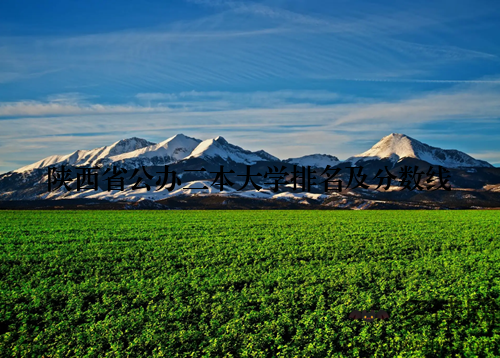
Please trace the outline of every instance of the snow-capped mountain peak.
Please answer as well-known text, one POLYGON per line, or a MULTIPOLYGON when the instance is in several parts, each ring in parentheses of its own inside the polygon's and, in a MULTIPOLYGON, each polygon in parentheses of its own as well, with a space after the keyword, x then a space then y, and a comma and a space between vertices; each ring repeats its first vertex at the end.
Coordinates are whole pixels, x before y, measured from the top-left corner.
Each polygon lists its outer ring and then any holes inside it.
POLYGON ((389 159, 395 163, 404 158, 414 158, 425 161, 433 165, 439 165, 450 168, 463 167, 493 167, 485 161, 475 159, 468 155, 457 150, 447 150, 431 146, 423 143, 404 134, 396 133, 392 133, 384 137, 370 149, 358 155, 348 158, 345 162, 350 162, 354 164, 360 160, 389 159))
POLYGON ((421 143, 403 134, 397 133, 392 133, 384 137, 371 148, 355 157, 365 157, 390 158, 397 155, 398 158, 409 157, 416 158, 417 156, 415 150, 421 143))
POLYGON ((229 144, 226 139, 221 136, 216 136, 218 137, 214 138, 214 141, 217 142, 222 145, 226 145, 229 144))
POLYGON ((116 156, 109 157, 107 161, 112 162, 137 160, 141 162, 140 165, 154 165, 159 163, 166 164, 183 159, 189 155, 197 147, 201 140, 183 135, 184 134, 177 134, 157 144, 155 144, 116 156))
MULTIPOLYGON (((102 147, 97 149, 102 149, 96 157, 97 158, 90 158, 93 162, 99 159, 107 158, 113 156, 118 155, 136 150, 140 148, 146 147, 155 144, 144 139, 136 137, 130 137, 132 138, 123 139, 116 142, 109 146, 102 147)), ((91 152, 96 151, 96 149, 90 151, 91 152)))
POLYGON ((36 169, 48 167, 54 165, 61 165, 92 166, 112 156, 118 155, 136 150, 136 149, 145 147, 155 144, 141 138, 133 137, 131 138, 123 139, 116 142, 111 145, 97 148, 90 150, 78 150, 70 154, 64 155, 56 155, 47 157, 39 161, 13 171, 19 173, 30 171, 36 169))
POLYGON ((302 166, 308 166, 321 168, 325 168, 329 165, 334 166, 340 163, 339 159, 335 156, 324 154, 314 154, 310 155, 306 155, 301 157, 294 158, 290 158, 283 161, 290 164, 294 164, 302 166))
POLYGON ((257 152, 252 152, 235 145, 231 144, 221 136, 201 142, 186 159, 195 158, 211 159, 218 158, 225 160, 230 160, 239 163, 250 165, 254 164, 259 161, 279 161, 279 159, 262 150, 257 152))

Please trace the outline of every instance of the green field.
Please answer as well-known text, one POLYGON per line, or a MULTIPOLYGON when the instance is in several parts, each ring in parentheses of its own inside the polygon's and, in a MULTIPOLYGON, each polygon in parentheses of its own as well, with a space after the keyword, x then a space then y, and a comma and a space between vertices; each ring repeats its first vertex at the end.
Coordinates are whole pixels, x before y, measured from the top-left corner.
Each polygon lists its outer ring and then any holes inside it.
POLYGON ((0 215, 0 357, 359 357, 500 357, 500 212, 496 211, 2 211, 0 215), (385 309, 390 315, 389 320, 370 322, 349 320, 348 315, 352 310, 385 309))

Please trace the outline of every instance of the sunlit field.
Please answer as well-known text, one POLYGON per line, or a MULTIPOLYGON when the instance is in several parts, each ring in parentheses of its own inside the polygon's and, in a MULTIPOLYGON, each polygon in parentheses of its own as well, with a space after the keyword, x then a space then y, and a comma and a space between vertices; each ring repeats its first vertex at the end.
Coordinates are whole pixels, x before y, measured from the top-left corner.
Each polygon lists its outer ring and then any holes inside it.
POLYGON ((387 357, 500 356, 500 212, 496 211, 2 211, 0 215, 0 357, 342 357, 374 356, 387 357), (351 310, 387 310, 390 319, 371 322, 348 319, 351 310))

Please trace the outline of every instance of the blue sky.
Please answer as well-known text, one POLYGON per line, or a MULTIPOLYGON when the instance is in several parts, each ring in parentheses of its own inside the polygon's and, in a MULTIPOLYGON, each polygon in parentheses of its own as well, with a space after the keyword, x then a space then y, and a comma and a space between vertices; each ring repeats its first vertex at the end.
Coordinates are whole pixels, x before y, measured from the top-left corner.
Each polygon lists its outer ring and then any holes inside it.
POLYGON ((366 150, 381 138, 392 132, 404 133, 428 144, 448 149, 457 149, 500 166, 500 1, 317 1, 311 0, 237 1, 214 0, 164 1, 5 1, 0 3, 0 172, 6 172, 48 156, 106 145, 127 137, 136 136, 157 142, 179 133, 203 139, 222 135, 230 142, 251 150, 263 149, 281 158, 317 153, 329 153, 343 159, 366 150))

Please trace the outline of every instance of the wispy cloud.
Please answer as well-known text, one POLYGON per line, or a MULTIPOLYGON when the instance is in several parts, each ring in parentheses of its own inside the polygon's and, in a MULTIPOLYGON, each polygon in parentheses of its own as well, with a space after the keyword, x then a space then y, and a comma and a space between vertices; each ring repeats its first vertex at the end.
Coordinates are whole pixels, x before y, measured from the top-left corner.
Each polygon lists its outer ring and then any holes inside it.
POLYGON ((481 83, 485 84, 490 83, 496 83, 500 84, 500 80, 464 80, 432 79, 392 79, 388 78, 386 79, 354 78, 337 78, 340 80, 362 82, 378 82, 401 83, 433 83, 442 84, 442 83, 446 84, 469 83, 481 83))
POLYGON ((14 72, 14 70, 11 72, 0 72, 0 83, 6 83, 15 81, 20 80, 27 80, 42 77, 46 75, 55 73, 59 72, 63 70, 63 68, 58 69, 53 69, 45 70, 37 72, 14 72))
POLYGON ((81 115, 113 114, 132 113, 166 112, 170 109, 163 107, 144 107, 133 105, 113 105, 91 104, 78 104, 66 103, 57 101, 46 103, 34 101, 20 101, 22 102, 4 103, 0 103, 0 117, 23 117, 34 116, 38 117, 43 116, 81 115))
POLYGON ((270 92, 261 91, 251 92, 241 92, 207 91, 209 92, 194 91, 175 93, 140 93, 135 96, 138 102, 125 105, 90 103, 89 100, 98 96, 90 96, 77 93, 66 93, 47 96, 47 101, 34 101, 0 102, 0 117, 26 117, 94 115, 133 113, 139 114, 144 113, 161 113, 168 112, 172 113, 204 111, 239 110, 243 108, 275 108, 281 106, 292 108, 307 106, 311 104, 331 103, 339 99, 338 94, 322 90, 314 91, 300 90, 287 90, 270 92))
POLYGON ((500 86, 494 82, 487 84, 476 84, 433 93, 395 102, 380 102, 367 105, 351 110, 340 116, 332 123, 333 127, 369 121, 383 121, 389 123, 399 122, 403 120, 415 123, 442 120, 477 120, 500 117, 500 103, 498 99, 500 95, 500 86))
POLYGON ((319 123, 330 128, 376 120, 392 124, 403 119, 417 123, 421 123, 439 120, 476 120, 500 117, 500 86, 497 80, 471 83, 461 83, 449 89, 435 91, 401 100, 385 101, 349 96, 341 96, 337 93, 323 90, 296 90, 240 92, 210 91, 193 91, 174 93, 140 93, 135 96, 137 102, 121 105, 91 103, 88 97, 75 93, 53 95, 46 101, 27 101, 0 103, 0 117, 55 116, 79 116, 103 114, 130 114, 165 113, 171 116, 214 117, 239 116, 229 123, 240 123, 247 116, 258 116, 276 119, 281 117, 294 116, 299 120, 309 117, 308 123, 319 123))
POLYGON ((242 2, 244 1, 209 0, 190 0, 188 1, 196 4, 214 7, 230 9, 237 13, 249 13, 255 15, 267 17, 272 19, 276 19, 297 24, 319 26, 331 26, 333 23, 325 19, 322 19, 315 16, 309 16, 280 8, 268 6, 263 4, 250 1, 242 2))
POLYGON ((283 90, 279 91, 265 91, 243 92, 211 91, 189 91, 177 93, 140 93, 136 95, 136 98, 142 101, 147 101, 148 103, 165 101, 170 104, 179 103, 186 105, 189 103, 198 103, 203 102, 207 104, 224 102, 238 108, 249 106, 264 107, 276 106, 284 104, 313 103, 329 103, 337 101, 341 97, 336 93, 324 90, 283 90))
POLYGON ((482 152, 478 152, 470 153, 468 154, 472 156, 476 158, 487 161, 494 165, 500 165, 500 151, 484 151, 482 152))
MULTIPOLYGON (((7 82, 17 81, 23 76, 46 73, 54 68, 67 68, 50 77, 67 85, 84 86, 91 82, 121 93, 150 92, 152 88, 164 89, 167 83, 170 88, 205 88, 224 85, 245 86, 280 80, 305 80, 327 76, 331 78, 398 78, 411 71, 421 71, 428 78, 444 66, 469 61, 498 61, 497 54, 475 48, 465 48, 459 34, 449 33, 449 22, 458 21, 476 11, 472 7, 451 12, 440 9, 431 15, 409 3, 410 8, 366 5, 355 11, 347 6, 322 14, 302 14, 283 8, 252 2, 224 1, 195 1, 220 9, 220 13, 189 21, 182 21, 159 28, 67 36, 1 37, 0 67, 5 71, 0 81, 7 82), (413 32, 417 30, 428 36, 415 37, 413 32), (429 36, 436 40, 431 43, 424 42, 429 36), (405 33, 411 34, 408 39, 404 38, 405 33)), ((46 80, 45 85, 50 86, 51 82, 46 80)))

